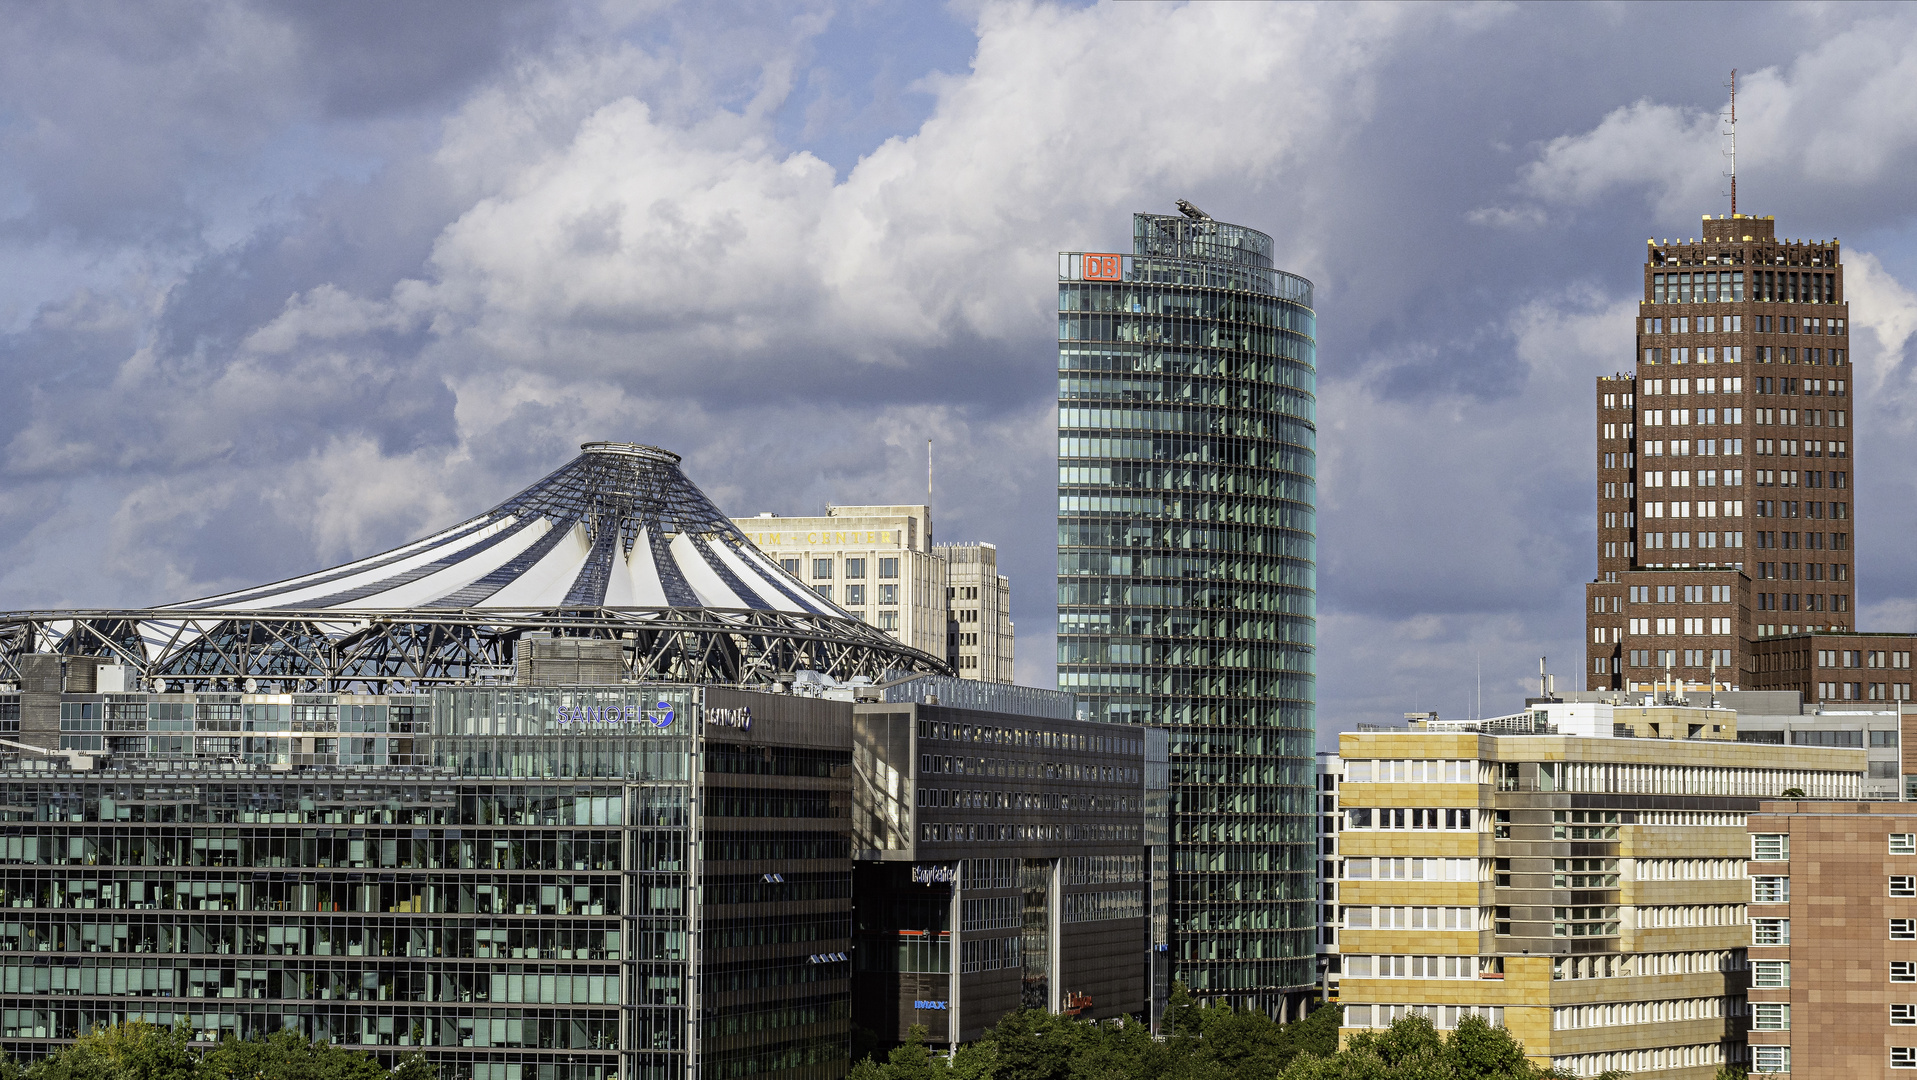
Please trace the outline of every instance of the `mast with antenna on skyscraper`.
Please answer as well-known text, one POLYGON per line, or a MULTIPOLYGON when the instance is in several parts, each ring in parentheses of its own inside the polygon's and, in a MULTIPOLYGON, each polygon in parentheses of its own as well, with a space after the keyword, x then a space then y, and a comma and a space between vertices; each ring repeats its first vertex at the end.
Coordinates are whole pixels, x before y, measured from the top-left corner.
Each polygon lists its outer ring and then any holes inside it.
POLYGON ((1730 140, 1730 148, 1726 155, 1729 159, 1730 165, 1728 175, 1730 179, 1730 211, 1734 218, 1737 213, 1736 142, 1736 116, 1735 105, 1737 70, 1732 68, 1731 76, 1728 121, 1728 130, 1724 133, 1730 140))

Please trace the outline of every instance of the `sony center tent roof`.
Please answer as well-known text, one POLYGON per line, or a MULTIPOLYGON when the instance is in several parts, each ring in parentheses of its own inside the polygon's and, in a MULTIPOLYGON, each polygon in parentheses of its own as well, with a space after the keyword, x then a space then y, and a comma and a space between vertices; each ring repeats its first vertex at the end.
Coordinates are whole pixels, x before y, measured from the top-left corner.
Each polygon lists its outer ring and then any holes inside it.
POLYGON ((134 676, 168 680, 183 688, 238 689, 246 679, 281 690, 412 689, 509 675, 514 643, 527 632, 625 641, 629 679, 757 684, 808 668, 841 678, 945 670, 940 660, 910 648, 829 603, 757 549, 679 469, 679 456, 651 446, 588 442, 576 459, 487 512, 389 551, 267 585, 144 610, 29 612, 0 615, 0 679, 18 676, 12 658, 21 653, 54 652, 128 666, 134 676))

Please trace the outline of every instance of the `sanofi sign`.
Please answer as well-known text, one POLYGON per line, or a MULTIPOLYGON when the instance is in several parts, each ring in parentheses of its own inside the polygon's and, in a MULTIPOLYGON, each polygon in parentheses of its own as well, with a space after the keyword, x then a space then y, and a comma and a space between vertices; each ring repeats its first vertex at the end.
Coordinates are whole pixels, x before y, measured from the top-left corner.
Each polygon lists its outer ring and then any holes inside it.
POLYGON ((594 705, 560 705, 554 712, 554 723, 561 725, 586 724, 610 726, 633 725, 647 725, 661 729, 671 726, 675 718, 673 704, 667 700, 660 700, 650 708, 629 703, 594 705))

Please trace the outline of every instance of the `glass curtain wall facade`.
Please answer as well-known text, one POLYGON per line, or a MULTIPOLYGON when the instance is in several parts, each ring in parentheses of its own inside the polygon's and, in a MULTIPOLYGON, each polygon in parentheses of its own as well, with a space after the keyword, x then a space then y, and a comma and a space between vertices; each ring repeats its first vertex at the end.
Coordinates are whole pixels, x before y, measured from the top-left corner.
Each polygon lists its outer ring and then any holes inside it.
POLYGON ((1188 210, 1184 216, 1135 214, 1133 253, 1061 253, 1059 267, 1059 687, 1078 694, 1090 719, 1164 726, 1170 732, 1172 848, 1172 975, 1198 995, 1276 1012, 1314 982, 1313 786, 1315 723, 1315 325, 1310 281, 1272 269, 1270 236, 1188 210))

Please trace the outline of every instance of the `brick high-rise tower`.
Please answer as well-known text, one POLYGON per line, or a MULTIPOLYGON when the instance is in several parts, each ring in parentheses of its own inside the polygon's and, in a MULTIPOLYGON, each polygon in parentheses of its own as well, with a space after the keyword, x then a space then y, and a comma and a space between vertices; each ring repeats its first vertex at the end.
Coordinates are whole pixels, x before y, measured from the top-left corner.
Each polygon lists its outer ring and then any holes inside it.
POLYGON ((1852 629, 1854 597, 1848 320, 1837 241, 1778 241, 1771 217, 1704 217, 1702 240, 1650 242, 1637 328, 1636 373, 1598 378, 1598 576, 1587 588, 1587 686, 1591 689, 1631 689, 1661 681, 1749 687, 1752 640, 1781 634, 1852 629))

